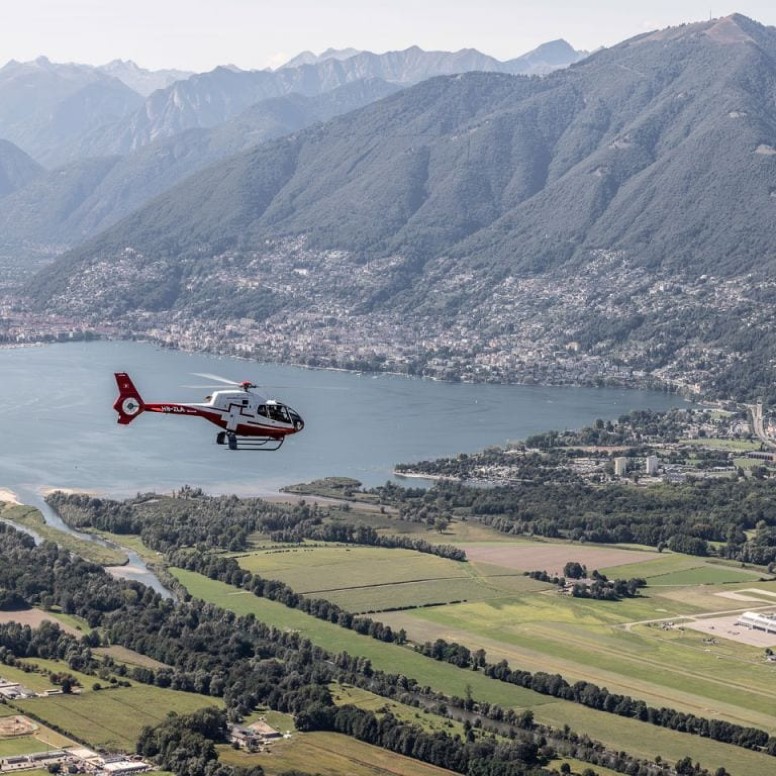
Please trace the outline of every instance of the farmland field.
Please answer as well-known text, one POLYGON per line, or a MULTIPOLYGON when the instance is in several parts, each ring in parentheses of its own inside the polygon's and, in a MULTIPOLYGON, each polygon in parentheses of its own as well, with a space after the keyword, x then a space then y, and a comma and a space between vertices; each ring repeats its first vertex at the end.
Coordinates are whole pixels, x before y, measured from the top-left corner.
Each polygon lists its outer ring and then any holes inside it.
POLYGON ((76 636, 80 636, 84 634, 76 628, 68 618, 57 613, 44 611, 37 608, 7 611, 0 611, 0 624, 11 622, 15 622, 35 628, 40 626, 45 621, 56 624, 63 630, 76 636))
MULTIPOLYGON (((20 668, 4 665, 0 665, 0 677, 12 683, 18 683, 35 692, 41 692, 55 688, 48 676, 41 673, 31 672, 25 672, 20 668)), ((4 708, 0 705, 0 709, 4 708)))
MULTIPOLYGON (((482 674, 425 658, 407 648, 376 641, 339 627, 194 573, 173 568, 175 575, 193 595, 242 615, 252 613, 260 620, 276 627, 296 630, 316 644, 333 652, 345 651, 368 658, 376 669, 404 674, 446 694, 464 697, 468 686, 475 698, 515 709, 533 708, 537 721, 562 727, 565 723, 578 732, 586 732, 616 750, 623 750, 652 759, 657 754, 672 760, 688 755, 712 772, 722 764, 737 776, 772 776, 774 760, 766 755, 637 722, 536 693, 510 684, 490 680, 482 674)), ((770 690, 761 687, 752 695, 755 680, 738 687, 735 677, 730 681, 739 696, 756 700, 761 710, 750 711, 734 702, 730 702, 731 718, 737 714, 772 720, 774 705, 770 690)), ((680 688, 676 695, 678 700, 687 697, 687 708, 696 703, 702 704, 706 716, 729 716, 718 712, 718 707, 725 709, 725 704, 680 688)), ((573 609, 567 615, 566 649, 573 653, 585 619, 594 622, 593 610, 577 622, 573 609)), ((481 643, 482 622, 461 631, 475 646, 481 643)), ((506 604, 481 603, 465 605, 480 607, 492 614, 509 613, 506 604)), ((616 650, 610 650, 597 659, 596 673, 605 670, 616 650)), ((664 700, 658 705, 670 705, 668 689, 659 685, 653 693, 664 700)), ((635 638, 635 646, 649 651, 650 638, 635 638)), ((417 610, 425 614, 455 610, 463 606, 417 610)), ((655 687, 653 677, 638 680, 637 688, 655 687)), ((547 599, 544 605, 551 607, 556 599, 540 593, 524 597, 547 599)), ((586 650, 593 650, 596 643, 595 634, 587 634, 586 650)), ((766 687, 775 687, 770 673, 760 680, 766 687)), ((554 656, 548 653, 546 670, 553 671, 554 656)), ((387 623, 393 616, 411 616, 402 612, 379 617, 387 623)), ((541 657, 546 641, 539 637, 537 651, 541 657)), ((743 662, 739 670, 745 675, 751 666, 743 662)), ((619 604, 609 604, 608 611, 616 613, 619 604)), ((727 678, 718 682, 718 688, 728 687, 727 678)), ((596 675, 588 671, 587 679, 594 680, 596 675)), ((685 654, 684 648, 677 648, 676 655, 685 654)), ((687 651, 689 661, 696 653, 687 651)), ((611 676, 622 676, 614 669, 611 676)), ((612 624, 619 618, 611 614, 612 624)), ((597 602, 585 602, 593 608, 597 602)), ((514 667, 523 667, 516 659, 514 667)), ((632 694, 640 698, 634 687, 632 694)))
POLYGON ((275 776, 293 769, 316 773, 322 776, 400 776, 440 776, 452 774, 452 772, 438 767, 426 764, 356 740, 350 737, 334 733, 313 732, 293 735, 291 739, 280 741, 272 744, 269 752, 254 754, 234 750, 230 747, 218 746, 220 759, 227 764, 246 767, 260 765, 268 776, 275 776))
POLYGON ((563 566, 570 561, 581 563, 591 570, 628 563, 636 563, 660 557, 658 552, 630 550, 592 545, 555 542, 537 542, 530 544, 495 543, 486 542, 461 545, 470 561, 481 561, 520 571, 546 571, 551 574, 563 575, 563 566))
POLYGON ((651 581, 652 585, 696 585, 723 584, 743 582, 751 582, 760 576, 743 569, 729 568, 707 564, 707 565, 673 573, 653 577, 651 581))
POLYGON ((156 669, 166 667, 164 663, 139 653, 135 651, 119 645, 112 645, 109 647, 99 647, 92 650, 93 654, 99 656, 108 655, 118 662, 126 665, 146 667, 156 669))
POLYGON ((135 685, 129 688, 109 689, 85 692, 80 695, 63 695, 17 701, 18 707, 59 728, 94 747, 101 747, 111 750, 133 751, 142 726, 158 724, 166 718, 169 712, 189 713, 208 705, 221 705, 220 700, 198 695, 144 685, 135 685))
POLYGON ((458 601, 477 601, 498 598, 520 592, 547 589, 547 584, 536 582, 515 571, 485 564, 464 563, 410 550, 330 545, 310 545, 301 547, 257 551, 235 558, 242 567, 263 577, 283 581, 297 592, 313 597, 325 598, 354 613, 421 606, 458 601))
POLYGON ((0 737, 0 758, 11 757, 19 755, 26 755, 38 752, 45 751, 47 747, 46 743, 38 739, 35 736, 29 735, 27 736, 17 736, 10 738, 6 738, 0 737))

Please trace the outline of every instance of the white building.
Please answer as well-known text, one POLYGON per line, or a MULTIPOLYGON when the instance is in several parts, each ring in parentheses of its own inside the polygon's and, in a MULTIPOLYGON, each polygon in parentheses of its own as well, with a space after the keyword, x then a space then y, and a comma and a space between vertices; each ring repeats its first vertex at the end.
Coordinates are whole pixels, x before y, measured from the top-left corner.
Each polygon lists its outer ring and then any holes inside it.
POLYGON ((645 471, 647 475, 655 475, 658 470, 658 457, 654 455, 650 455, 645 458, 645 471))
POLYGON ((623 476, 627 473, 628 458, 624 457, 618 457, 614 459, 614 474, 617 476, 623 476))
POLYGON ((736 626, 743 626, 753 630, 758 630, 770 634, 776 634, 776 614, 764 614, 748 611, 741 615, 736 622, 736 626))

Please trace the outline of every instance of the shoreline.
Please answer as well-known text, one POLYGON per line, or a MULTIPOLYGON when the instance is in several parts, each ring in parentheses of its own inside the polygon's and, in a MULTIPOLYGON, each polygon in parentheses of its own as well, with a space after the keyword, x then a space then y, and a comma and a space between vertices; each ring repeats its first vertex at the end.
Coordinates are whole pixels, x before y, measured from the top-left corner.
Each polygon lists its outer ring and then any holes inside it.
MULTIPOLYGON (((69 495, 84 495, 121 501, 131 498, 138 494, 136 490, 131 494, 121 491, 103 490, 92 488, 64 487, 41 485, 30 489, 29 496, 33 493, 44 500, 54 492, 59 492, 69 495)), ((236 495, 240 498, 255 498, 278 503, 295 503, 300 499, 305 499, 304 495, 285 492, 281 488, 275 489, 267 489, 249 492, 240 488, 240 492, 216 489, 212 490, 202 489, 206 495, 213 497, 236 495)), ((9 488, 0 486, 0 503, 7 503, 13 505, 25 505, 24 497, 9 488)), ((172 496, 178 489, 152 489, 140 493, 141 497, 146 493, 161 496, 172 496)))
POLYGON ((165 341, 147 334, 137 333, 129 338, 120 331, 114 332, 100 331, 94 339, 78 338, 64 342, 36 341, 1 344, 0 350, 5 349, 75 344, 89 342, 134 342, 147 344, 162 350, 169 350, 182 353, 206 355, 216 358, 230 358, 259 366, 263 364, 317 371, 337 372, 374 377, 387 376, 455 384, 483 384, 537 387, 589 388, 602 387, 640 391, 663 391, 677 395, 689 402, 710 401, 725 401, 705 397, 704 392, 686 385, 658 378, 654 381, 646 379, 622 380, 611 375, 602 386, 592 379, 564 381, 543 380, 535 381, 531 378, 489 379, 478 380, 472 377, 462 378, 447 378, 436 375, 417 375, 399 371, 376 369, 360 369, 330 365, 313 365, 298 361, 278 362, 205 347, 187 346, 165 341))
POLYGON ((13 491, 4 487, 0 487, 0 502, 8 503, 14 505, 22 505, 22 503, 19 499, 18 495, 13 491))

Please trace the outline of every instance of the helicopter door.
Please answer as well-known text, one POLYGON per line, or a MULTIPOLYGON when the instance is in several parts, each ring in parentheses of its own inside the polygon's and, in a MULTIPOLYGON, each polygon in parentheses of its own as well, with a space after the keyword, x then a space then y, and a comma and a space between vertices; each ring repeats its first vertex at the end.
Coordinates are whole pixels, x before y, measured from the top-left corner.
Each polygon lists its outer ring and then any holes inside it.
POLYGON ((230 404, 227 422, 226 429, 233 432, 237 429, 239 422, 241 409, 238 405, 230 404))

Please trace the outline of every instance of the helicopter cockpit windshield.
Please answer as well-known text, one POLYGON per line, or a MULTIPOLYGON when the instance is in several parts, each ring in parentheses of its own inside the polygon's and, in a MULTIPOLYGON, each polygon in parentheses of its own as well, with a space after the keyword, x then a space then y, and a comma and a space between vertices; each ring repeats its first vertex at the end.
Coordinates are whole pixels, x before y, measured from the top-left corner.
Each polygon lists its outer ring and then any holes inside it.
POLYGON ((269 403, 266 405, 268 417, 273 420, 285 423, 292 423, 286 407, 284 405, 276 403, 269 403))

